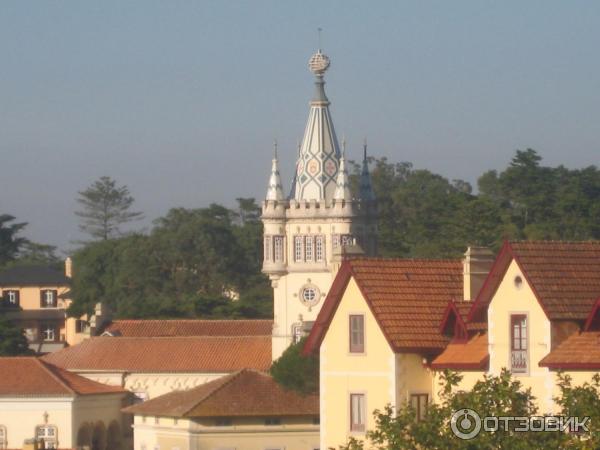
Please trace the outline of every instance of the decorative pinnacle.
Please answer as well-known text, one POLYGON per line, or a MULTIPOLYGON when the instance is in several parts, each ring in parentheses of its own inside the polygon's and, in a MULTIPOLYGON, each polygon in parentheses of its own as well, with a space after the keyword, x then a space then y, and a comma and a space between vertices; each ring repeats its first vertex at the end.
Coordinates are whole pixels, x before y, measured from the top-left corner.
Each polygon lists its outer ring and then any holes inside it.
POLYGON ((322 76, 326 72, 330 65, 330 58, 319 50, 310 58, 308 65, 311 72, 317 76, 322 76))
POLYGON ((276 139, 275 138, 273 143, 274 149, 274 159, 278 159, 278 143, 276 139))

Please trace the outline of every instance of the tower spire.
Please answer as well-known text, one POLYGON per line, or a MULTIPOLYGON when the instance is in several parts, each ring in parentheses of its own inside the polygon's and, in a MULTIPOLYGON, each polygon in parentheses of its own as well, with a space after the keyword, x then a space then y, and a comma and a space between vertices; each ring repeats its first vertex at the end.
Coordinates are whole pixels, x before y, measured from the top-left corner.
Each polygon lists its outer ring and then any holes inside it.
POLYGON ((277 140, 274 140, 273 148, 274 156, 272 160, 272 166, 267 192, 266 199, 267 201, 271 200, 280 201, 284 200, 283 188, 278 167, 278 155, 277 146, 278 148, 277 140))
POLYGON ((367 148, 367 141, 365 137, 363 147, 363 158, 361 175, 360 182, 360 196, 361 200, 366 201, 375 201, 375 195, 372 186, 370 174, 368 165, 367 148))
POLYGON ((336 189, 334 193, 334 200, 339 201, 351 201, 352 197, 348 175, 345 166, 346 142, 343 138, 342 145, 342 152, 336 183, 336 189))
POLYGON ((301 146, 297 164, 295 187, 293 198, 298 201, 307 201, 314 200, 328 203, 332 201, 336 189, 338 169, 340 162, 340 151, 329 109, 329 101, 325 93, 324 84, 325 86, 324 75, 330 65, 330 58, 319 49, 310 59, 308 65, 310 70, 315 76, 315 92, 310 104, 310 112, 301 146))

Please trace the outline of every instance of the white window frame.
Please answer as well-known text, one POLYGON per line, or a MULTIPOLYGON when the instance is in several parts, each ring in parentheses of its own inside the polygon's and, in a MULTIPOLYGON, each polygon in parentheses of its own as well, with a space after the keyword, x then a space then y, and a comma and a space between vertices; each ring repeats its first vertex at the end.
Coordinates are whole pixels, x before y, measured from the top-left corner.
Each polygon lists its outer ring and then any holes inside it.
POLYGON ((323 235, 317 235, 315 238, 315 262, 323 262, 325 259, 325 236, 323 235))
MULTIPOLYGON (((367 420, 366 415, 367 408, 366 407, 366 394, 363 392, 350 392, 348 397, 349 405, 349 429, 351 433, 357 433, 362 434, 366 432, 366 425, 367 420), (354 427, 355 423, 354 420, 355 414, 354 405, 355 407, 354 398, 362 399, 362 402, 359 401, 358 405, 358 412, 359 418, 362 422, 362 427, 358 428, 354 427)), ((356 422, 356 424, 360 424, 360 422, 356 422)))
POLYGON ((58 428, 54 425, 40 425, 36 427, 36 432, 35 434, 37 439, 42 441, 42 445, 41 449, 54 449, 58 448, 58 428))
POLYGON ((45 342, 55 342, 56 340, 56 327, 49 324, 44 324, 43 326, 41 336, 42 334, 42 340, 45 342))
POLYGON ((302 235, 295 235, 294 238, 294 261, 297 262, 303 262, 304 258, 304 236, 302 235))
POLYGON ((277 262, 284 262, 284 244, 285 240, 283 235, 275 235, 273 238, 274 261, 277 262))
POLYGON ((313 262, 314 256, 314 246, 315 248, 314 240, 314 236, 307 235, 304 239, 305 245, 304 252, 305 258, 304 258, 306 262, 313 262))
POLYGON ((7 297, 8 299, 8 303, 13 306, 17 305, 17 298, 18 296, 16 291, 14 290, 9 290, 8 293, 7 297))
POLYGON ((44 296, 43 307, 49 308, 58 306, 57 305, 57 299, 55 298, 54 291, 52 290, 44 290, 44 296))

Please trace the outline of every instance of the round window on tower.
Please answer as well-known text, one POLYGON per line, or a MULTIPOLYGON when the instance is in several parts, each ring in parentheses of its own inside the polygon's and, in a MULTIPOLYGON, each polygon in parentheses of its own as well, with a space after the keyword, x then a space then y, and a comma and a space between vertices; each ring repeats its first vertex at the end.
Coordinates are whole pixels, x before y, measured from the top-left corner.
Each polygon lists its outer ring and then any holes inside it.
POLYGON ((300 290, 299 297, 302 303, 306 306, 310 307, 316 305, 320 300, 321 295, 320 291, 316 285, 310 284, 305 284, 300 290))

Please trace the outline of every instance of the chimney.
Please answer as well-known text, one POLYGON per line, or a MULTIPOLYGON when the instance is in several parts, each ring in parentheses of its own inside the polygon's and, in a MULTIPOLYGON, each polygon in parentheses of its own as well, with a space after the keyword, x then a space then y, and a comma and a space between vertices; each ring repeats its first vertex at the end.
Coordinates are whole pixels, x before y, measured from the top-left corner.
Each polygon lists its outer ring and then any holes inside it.
POLYGON ((477 296, 494 262, 495 257, 492 251, 486 247, 480 247, 470 246, 464 254, 463 265, 463 282, 464 286, 463 291, 464 300, 474 300, 477 296))
POLYGON ((72 278, 72 261, 71 257, 67 257, 65 260, 65 276, 69 278, 72 278))

